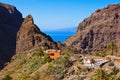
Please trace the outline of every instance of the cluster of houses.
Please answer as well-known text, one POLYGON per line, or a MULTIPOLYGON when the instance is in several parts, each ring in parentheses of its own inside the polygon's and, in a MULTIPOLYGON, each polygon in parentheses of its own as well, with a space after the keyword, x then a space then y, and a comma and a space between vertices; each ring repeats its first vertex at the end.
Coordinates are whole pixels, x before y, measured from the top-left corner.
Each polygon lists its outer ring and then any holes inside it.
MULTIPOLYGON (((100 68, 98 67, 104 66, 102 65, 108 62, 111 61, 115 63, 115 67, 116 66, 120 65, 120 57, 112 56, 113 55, 109 55, 104 58, 96 58, 84 57, 83 60, 84 65, 88 67, 95 67, 100 68)), ((120 69, 120 66, 119 67, 120 69)))
MULTIPOLYGON (((87 57, 83 57, 83 64, 88 67, 96 67, 96 65, 101 66, 101 65, 110 61, 111 61, 115 62, 120 63, 120 57, 112 56, 113 55, 109 55, 104 58, 95 58, 87 57)), ((59 50, 49 49, 44 52, 49 55, 51 59, 55 59, 60 57, 61 55, 61 51, 59 50)), ((76 60, 76 59, 75 58, 75 60, 76 60)))

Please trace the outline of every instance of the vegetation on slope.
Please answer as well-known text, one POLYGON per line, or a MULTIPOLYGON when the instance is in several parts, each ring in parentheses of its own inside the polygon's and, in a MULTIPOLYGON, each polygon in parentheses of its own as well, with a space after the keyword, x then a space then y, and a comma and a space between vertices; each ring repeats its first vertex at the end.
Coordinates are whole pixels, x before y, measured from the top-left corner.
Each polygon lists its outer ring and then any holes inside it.
MULTIPOLYGON (((64 48, 64 50, 62 50, 62 54, 59 58, 52 60, 48 55, 44 53, 45 49, 40 49, 42 48, 38 49, 37 49, 31 52, 24 53, 18 54, 15 56, 14 57, 11 61, 1 72, 2 74, 3 72, 3 76, 1 77, 0 78, 2 78, 2 80, 69 80, 85 80, 83 79, 92 80, 118 80, 120 79, 119 74, 120 72, 118 71, 120 70, 115 67, 114 63, 110 62, 107 65, 108 70, 103 66, 102 68, 96 69, 88 67, 85 67, 83 64, 83 58, 81 57, 77 59, 79 60, 73 61, 72 61, 71 57, 75 56, 73 55, 79 55, 77 54, 71 54, 73 53, 70 48, 64 48)), ((103 53, 104 55, 104 52, 100 52, 103 53)))

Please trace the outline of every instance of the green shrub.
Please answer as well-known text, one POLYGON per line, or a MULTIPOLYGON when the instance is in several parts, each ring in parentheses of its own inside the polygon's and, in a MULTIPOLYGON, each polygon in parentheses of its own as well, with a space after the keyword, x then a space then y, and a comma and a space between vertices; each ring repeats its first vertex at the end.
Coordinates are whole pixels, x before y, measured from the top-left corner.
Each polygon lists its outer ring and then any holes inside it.
POLYGON ((100 51, 100 55, 101 57, 105 57, 107 55, 105 51, 100 51))
POLYGON ((94 55, 96 56, 100 56, 98 52, 97 51, 94 55))
POLYGON ((64 49, 63 47, 62 53, 63 51, 63 55, 71 56, 73 54, 73 50, 69 47, 65 47, 64 49))
POLYGON ((73 52, 70 50, 69 50, 65 52, 65 55, 69 56, 72 55, 73 52))
POLYGON ((91 68, 87 67, 83 67, 77 66, 78 75, 79 74, 82 72, 88 72, 92 70, 91 68))
POLYGON ((44 51, 50 48, 47 47, 49 46, 45 46, 43 49, 44 51))
POLYGON ((112 71, 113 73, 111 74, 116 75, 119 71, 119 69, 115 67, 112 69, 112 71))
POLYGON ((49 57, 50 56, 46 54, 44 55, 45 56, 41 55, 42 51, 41 49, 39 50, 32 55, 32 57, 27 60, 23 61, 24 63, 23 65, 22 63, 20 70, 21 68, 20 72, 21 70, 21 74, 19 79, 26 79, 27 80, 28 79, 30 74, 31 74, 35 71, 43 64, 48 63, 46 62, 50 62, 53 60, 49 57))
POLYGON ((92 80, 108 80, 106 75, 108 74, 102 69, 100 69, 98 70, 96 75, 93 76, 95 77, 92 77, 92 80))
POLYGON ((83 62, 83 58, 82 57, 79 61, 79 62, 83 62))
POLYGON ((111 42, 107 47, 108 50, 111 51, 111 55, 113 55, 113 53, 118 51, 118 46, 113 42, 111 42))
POLYGON ((52 60, 48 54, 45 54, 44 57, 42 57, 40 61, 41 61, 41 64, 44 64, 48 62, 51 62, 52 60))
POLYGON ((40 67, 41 65, 39 56, 34 56, 29 59, 27 61, 26 59, 26 63, 21 65, 21 67, 19 71, 21 71, 21 75, 18 77, 21 79, 27 79, 31 73, 32 73, 40 67))
POLYGON ((77 73, 80 74, 82 69, 80 66, 77 66, 77 73))
POLYGON ((21 80, 26 80, 30 77, 29 74, 30 73, 25 73, 27 74, 23 74, 23 77, 22 75, 21 80))
POLYGON ((92 80, 120 80, 120 77, 117 77, 116 74, 120 71, 116 68, 113 68, 111 72, 109 73, 108 73, 102 69, 99 69, 96 74, 97 75, 92 76, 92 80))
POLYGON ((44 53, 42 49, 40 48, 36 50, 33 54, 33 56, 44 56, 44 53))
POLYGON ((55 80, 59 80, 63 78, 67 71, 67 68, 63 67, 65 66, 58 65, 54 66, 56 65, 51 65, 51 63, 48 67, 47 71, 46 72, 47 75, 53 75, 54 73, 54 76, 55 80))
POLYGON ((94 54, 96 56, 105 57, 107 55, 105 51, 101 51, 94 54))
POLYGON ((23 59, 20 64, 21 65, 25 64, 27 62, 26 59, 23 59))
POLYGON ((114 66, 114 62, 110 61, 108 65, 110 66, 114 66))
POLYGON ((66 56, 61 56, 61 57, 56 59, 55 61, 54 59, 54 63, 57 64, 61 65, 65 67, 67 67, 71 66, 71 61, 69 60, 69 56, 68 56, 64 55, 66 56))
POLYGON ((11 78, 9 75, 7 75, 1 80, 12 80, 12 76, 11 78))

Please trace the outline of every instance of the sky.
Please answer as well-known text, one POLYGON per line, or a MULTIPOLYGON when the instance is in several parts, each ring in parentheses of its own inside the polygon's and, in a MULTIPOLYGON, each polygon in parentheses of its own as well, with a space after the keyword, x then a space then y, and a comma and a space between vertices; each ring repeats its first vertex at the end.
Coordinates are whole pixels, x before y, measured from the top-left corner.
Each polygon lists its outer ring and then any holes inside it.
POLYGON ((35 24, 42 30, 45 31, 61 29, 66 28, 77 27, 79 24, 81 22, 86 18, 90 16, 92 13, 98 9, 103 8, 110 4, 113 4, 120 3, 120 0, 0 0, 0 2, 6 3, 9 4, 16 6, 16 7, 23 15, 23 17, 28 16, 26 15, 31 14, 33 16, 35 24))

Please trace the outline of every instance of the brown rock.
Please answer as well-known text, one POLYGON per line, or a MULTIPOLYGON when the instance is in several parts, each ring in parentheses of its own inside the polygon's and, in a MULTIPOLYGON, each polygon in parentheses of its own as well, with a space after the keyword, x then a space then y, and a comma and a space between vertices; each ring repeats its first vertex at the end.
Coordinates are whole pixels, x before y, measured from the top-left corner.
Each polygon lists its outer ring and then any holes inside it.
POLYGON ((16 49, 16 53, 20 53, 25 51, 29 51, 29 50, 41 47, 46 47, 47 46, 49 48, 57 48, 56 45, 56 43, 52 40, 50 36, 47 35, 40 31, 38 27, 34 24, 33 19, 31 15, 28 15, 24 20, 21 27, 20 28, 20 29, 17 34, 17 42, 16 49))
POLYGON ((90 50, 94 51, 98 50, 102 50, 106 49, 107 45, 111 43, 112 42, 114 42, 118 47, 119 49, 120 47, 120 4, 113 4, 115 5, 110 5, 106 8, 100 9, 95 12, 88 18, 84 19, 84 21, 83 22, 79 24, 76 34, 73 36, 72 36, 65 41, 65 43, 66 45, 76 49, 80 51, 85 50, 90 50))
POLYGON ((14 6, 8 4, 0 3, 0 68, 2 68, 5 62, 8 62, 15 53, 16 45, 16 37, 17 31, 18 31, 21 24, 23 20, 22 15, 14 6))

